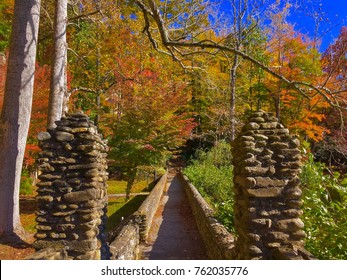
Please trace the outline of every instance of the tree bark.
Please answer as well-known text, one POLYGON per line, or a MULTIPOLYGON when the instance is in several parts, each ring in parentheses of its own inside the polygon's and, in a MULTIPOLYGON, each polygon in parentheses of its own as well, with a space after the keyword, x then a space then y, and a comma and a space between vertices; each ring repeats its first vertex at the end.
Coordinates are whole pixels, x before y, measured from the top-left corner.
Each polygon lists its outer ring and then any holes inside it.
POLYGON ((21 174, 26 143, 30 121, 32 102, 38 32, 40 12, 40 0, 16 0, 15 3, 11 38, 10 45, 3 109, 0 119, 0 214, 0 236, 5 237, 19 236, 24 232, 20 222, 19 207, 19 194, 21 174))
POLYGON ((230 127, 231 130, 230 135, 230 139, 232 142, 235 138, 235 125, 236 121, 235 118, 236 98, 236 82, 237 76, 238 58, 238 54, 234 56, 233 64, 230 71, 230 127))
POLYGON ((48 117, 47 127, 52 128, 56 126, 54 122, 61 119, 63 112, 63 106, 67 107, 66 106, 67 86, 67 76, 66 72, 67 62, 67 43, 66 38, 67 16, 67 0, 56 0, 55 10, 54 37, 54 49, 52 65, 51 78, 51 82, 49 102, 48 117))

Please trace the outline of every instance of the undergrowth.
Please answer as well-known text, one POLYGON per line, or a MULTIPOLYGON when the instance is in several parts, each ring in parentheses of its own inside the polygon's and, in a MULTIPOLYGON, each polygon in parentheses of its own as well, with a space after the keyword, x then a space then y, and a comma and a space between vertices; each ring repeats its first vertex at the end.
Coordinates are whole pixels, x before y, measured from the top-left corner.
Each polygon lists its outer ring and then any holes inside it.
POLYGON ((235 232, 233 222, 233 206, 234 202, 233 195, 233 189, 232 176, 233 168, 231 164, 231 146, 224 142, 220 142, 209 151, 198 150, 195 155, 194 159, 191 159, 188 167, 184 169, 184 173, 198 190, 215 211, 216 218, 231 232, 235 232))
MULTIPOLYGON (((300 177, 302 184, 303 194, 302 198, 303 202, 303 210, 304 214, 301 218, 305 225, 305 231, 307 235, 305 248, 309 250, 316 258, 329 260, 336 259, 347 259, 347 176, 341 174, 337 172, 331 172, 323 163, 314 161, 313 154, 307 154, 307 159, 304 163, 300 177)), ((223 141, 214 147, 209 151, 198 150, 194 158, 190 162, 184 173, 204 197, 209 204, 216 210, 216 218, 231 232, 235 233, 233 218, 234 213, 233 206, 234 202, 233 197, 233 168, 231 164, 231 155, 230 146, 223 141)))

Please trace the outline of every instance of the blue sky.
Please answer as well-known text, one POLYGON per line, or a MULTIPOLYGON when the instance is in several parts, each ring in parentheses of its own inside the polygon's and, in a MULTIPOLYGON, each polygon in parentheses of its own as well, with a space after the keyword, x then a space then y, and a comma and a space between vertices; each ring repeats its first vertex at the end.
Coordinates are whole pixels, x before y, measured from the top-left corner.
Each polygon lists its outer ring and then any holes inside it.
MULTIPOLYGON (((319 0, 317 1, 312 1, 314 6, 312 8, 316 10, 321 18, 322 19, 318 33, 321 38, 322 44, 320 48, 322 52, 327 48, 329 44, 333 42, 338 36, 342 26, 347 24, 347 0, 319 0)), ((295 23, 295 29, 309 35, 313 38, 315 31, 315 26, 313 18, 306 15, 310 12, 310 8, 301 7, 301 8, 293 10, 289 18, 290 23, 295 23)))
MULTIPOLYGON (((317 33, 321 40, 320 50, 323 52, 338 36, 342 26, 347 24, 347 0, 291 0, 300 4, 297 7, 292 9, 288 21, 293 24, 295 24, 295 30, 307 35, 312 38, 314 38, 315 30, 315 25, 313 17, 313 11, 317 11, 317 18, 321 19, 318 31, 317 33)), ((221 0, 225 9, 227 13, 229 0, 221 0)), ((271 0, 270 2, 275 2, 275 0, 271 0)))

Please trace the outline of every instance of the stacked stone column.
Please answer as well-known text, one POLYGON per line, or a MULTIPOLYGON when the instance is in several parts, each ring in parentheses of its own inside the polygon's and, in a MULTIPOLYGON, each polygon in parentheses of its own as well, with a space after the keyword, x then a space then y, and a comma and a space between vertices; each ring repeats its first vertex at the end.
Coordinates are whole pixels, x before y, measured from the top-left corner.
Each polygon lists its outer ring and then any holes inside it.
POLYGON ((298 176, 300 169, 300 152, 298 139, 290 135, 288 129, 284 128, 273 115, 259 110, 251 116, 249 123, 245 126, 235 142, 234 153, 235 216, 235 225, 238 235, 236 246, 238 259, 303 259, 302 255, 304 244, 303 240, 305 236, 303 229, 304 225, 300 218, 302 211, 299 207, 302 205, 300 183, 298 176))
POLYGON ((107 164, 106 160, 107 146, 93 123, 84 113, 75 113, 67 115, 57 122, 57 128, 39 134, 39 144, 42 151, 38 160, 40 170, 37 200, 39 204, 39 209, 37 213, 36 240, 34 245, 37 250, 48 248, 65 250, 70 259, 98 259, 107 258, 108 254, 106 240, 105 229, 107 198, 107 164))

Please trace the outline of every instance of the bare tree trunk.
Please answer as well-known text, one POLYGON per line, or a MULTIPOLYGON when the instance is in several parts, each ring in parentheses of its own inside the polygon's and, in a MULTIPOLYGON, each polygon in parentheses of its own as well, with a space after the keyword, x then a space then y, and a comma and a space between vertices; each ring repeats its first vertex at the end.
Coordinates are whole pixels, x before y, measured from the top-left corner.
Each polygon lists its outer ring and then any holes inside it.
POLYGON ((236 84, 237 74, 238 60, 238 54, 234 56, 233 64, 230 71, 230 95, 231 93, 230 100, 230 124, 231 126, 230 139, 232 142, 235 138, 235 122, 236 124, 235 118, 236 98, 236 84))
POLYGON ((60 120, 62 116, 63 110, 63 103, 66 98, 67 94, 67 77, 66 73, 67 61, 67 45, 66 38, 67 16, 67 0, 56 0, 55 11, 55 20, 54 27, 55 31, 54 40, 54 51, 52 64, 51 83, 49 102, 48 116, 48 120, 47 127, 55 127, 55 121, 60 120))
POLYGON ((19 194, 21 174, 26 143, 30 121, 32 102, 35 67, 40 10, 40 0, 15 0, 14 12, 6 81, 4 103, 0 121, 0 190, 0 236, 7 238, 21 236, 24 232, 20 222, 19 207, 19 194))

